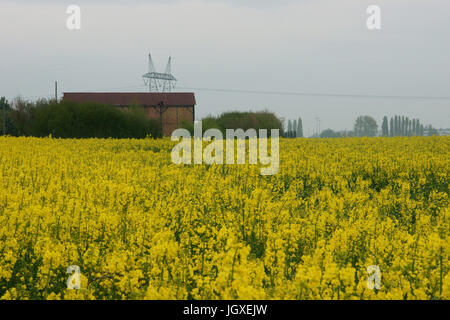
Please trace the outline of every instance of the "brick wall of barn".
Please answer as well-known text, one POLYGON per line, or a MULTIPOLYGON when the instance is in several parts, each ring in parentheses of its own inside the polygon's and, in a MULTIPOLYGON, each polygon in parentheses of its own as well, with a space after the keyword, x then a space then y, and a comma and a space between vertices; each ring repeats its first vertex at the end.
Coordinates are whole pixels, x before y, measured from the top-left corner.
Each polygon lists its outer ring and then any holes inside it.
MULTIPOLYGON (((175 107, 169 107, 161 109, 162 113, 163 136, 171 136, 174 130, 180 127, 183 121, 193 123, 194 119, 194 106, 188 106, 184 107, 180 106, 175 107)), ((160 121, 160 107, 155 107, 145 106, 145 113, 148 118, 152 118, 160 121)))

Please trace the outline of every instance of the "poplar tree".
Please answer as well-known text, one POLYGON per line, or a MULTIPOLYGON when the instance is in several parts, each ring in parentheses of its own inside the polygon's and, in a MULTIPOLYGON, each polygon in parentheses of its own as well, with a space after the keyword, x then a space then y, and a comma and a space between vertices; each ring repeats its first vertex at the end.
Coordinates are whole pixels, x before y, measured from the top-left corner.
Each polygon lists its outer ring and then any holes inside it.
POLYGON ((390 124, 390 136, 393 137, 394 137, 394 119, 395 118, 391 117, 390 124))
POLYGON ((388 137, 389 135, 389 131, 388 120, 387 116, 384 116, 382 124, 382 136, 384 137, 388 137))
POLYGON ((297 136, 297 120, 293 120, 292 135, 293 138, 296 138, 297 136))
POLYGON ((404 116, 402 116, 402 135, 405 136, 407 135, 407 128, 406 117, 404 116))
POLYGON ((302 119, 300 118, 298 119, 297 128, 297 137, 299 137, 303 138, 304 134, 303 136, 303 132, 302 119))

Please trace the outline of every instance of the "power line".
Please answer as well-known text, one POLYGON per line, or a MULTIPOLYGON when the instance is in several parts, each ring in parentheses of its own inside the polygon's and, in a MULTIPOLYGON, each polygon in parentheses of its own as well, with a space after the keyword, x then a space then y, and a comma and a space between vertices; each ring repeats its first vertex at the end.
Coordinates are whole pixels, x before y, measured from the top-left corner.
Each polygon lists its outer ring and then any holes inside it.
MULTIPOLYGON (((81 92, 96 92, 103 91, 118 90, 127 89, 142 88, 147 87, 144 85, 132 85, 134 86, 129 86, 110 88, 94 89, 88 90, 84 90, 81 92)), ((53 94, 39 95, 30 96, 20 97, 26 100, 28 99, 43 98, 50 98, 54 97, 54 92, 53 94)))
MULTIPOLYGON (((346 98, 387 99, 410 100, 441 100, 450 101, 450 96, 418 96, 396 95, 386 95, 364 94, 353 94, 331 93, 307 92, 293 92, 271 91, 248 90, 230 89, 209 88, 187 87, 177 87, 178 89, 213 92, 230 93, 253 94, 271 95, 294 96, 317 97, 325 97, 346 98)), ((128 89, 143 88, 147 86, 143 85, 130 85, 131 86, 86 90, 83 92, 92 92, 116 90, 128 89)), ((50 95, 37 96, 25 97, 25 99, 39 97, 37 98, 52 96, 50 95)))
POLYGON ((117 90, 128 89, 141 88, 148 87, 145 85, 131 85, 133 86, 128 86, 120 87, 110 88, 94 89, 82 91, 83 92, 93 92, 104 91, 117 90))
POLYGON ((385 95, 363 94, 351 94, 329 93, 305 92, 292 92, 270 91, 246 90, 228 89, 206 88, 180 87, 177 88, 189 90, 208 91, 213 92, 236 93, 257 94, 274 95, 297 96, 324 97, 352 98, 361 98, 384 99, 392 99, 415 100, 450 100, 450 96, 416 96, 394 95, 385 95))
POLYGON ((54 93, 45 95, 39 95, 31 96, 21 97, 19 94, 18 98, 19 97, 26 100, 28 99, 41 98, 50 98, 54 96, 54 93))

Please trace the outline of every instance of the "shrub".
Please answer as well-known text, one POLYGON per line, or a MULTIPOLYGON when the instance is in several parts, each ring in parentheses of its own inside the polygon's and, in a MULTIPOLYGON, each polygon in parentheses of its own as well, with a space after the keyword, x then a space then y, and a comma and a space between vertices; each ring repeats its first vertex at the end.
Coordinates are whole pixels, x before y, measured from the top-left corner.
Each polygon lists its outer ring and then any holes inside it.
POLYGON ((42 100, 33 104, 25 103, 21 100, 17 100, 15 115, 16 122, 19 129, 19 135, 42 137, 50 135, 59 138, 144 138, 148 136, 157 137, 161 137, 162 133, 160 122, 153 119, 147 119, 141 107, 132 107, 122 110, 108 105, 93 103, 78 103, 66 101, 59 102, 42 100))
MULTIPOLYGON (((276 117, 275 114, 266 111, 258 112, 242 112, 234 111, 232 112, 226 112, 216 117, 211 115, 202 119, 202 127, 203 133, 209 129, 215 128, 220 130, 225 137, 226 129, 242 129, 245 131, 249 129, 253 129, 257 130, 263 129, 267 129, 270 136, 270 129, 279 129, 282 135, 282 121, 276 117)), ((193 135, 193 125, 189 123, 184 122, 181 127, 189 130, 193 135)))

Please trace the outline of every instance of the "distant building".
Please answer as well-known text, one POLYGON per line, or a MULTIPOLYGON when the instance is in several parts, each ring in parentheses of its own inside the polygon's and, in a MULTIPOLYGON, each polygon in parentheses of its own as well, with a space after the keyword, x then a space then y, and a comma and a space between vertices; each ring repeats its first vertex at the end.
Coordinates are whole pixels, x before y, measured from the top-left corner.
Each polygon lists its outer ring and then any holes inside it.
POLYGON ((196 102, 194 93, 90 93, 75 92, 71 93, 64 93, 63 100, 82 103, 89 102, 106 104, 122 108, 126 108, 133 105, 143 106, 145 113, 148 118, 156 119, 161 122, 163 133, 166 136, 170 136, 175 129, 179 128, 183 121, 193 123, 195 119, 195 108, 196 102))

